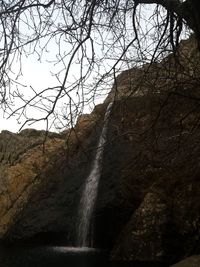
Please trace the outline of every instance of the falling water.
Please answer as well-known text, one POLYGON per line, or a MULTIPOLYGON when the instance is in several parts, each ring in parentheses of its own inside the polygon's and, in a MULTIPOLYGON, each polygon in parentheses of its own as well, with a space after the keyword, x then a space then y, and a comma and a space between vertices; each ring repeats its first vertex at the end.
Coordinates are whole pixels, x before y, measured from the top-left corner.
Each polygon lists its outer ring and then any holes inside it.
POLYGON ((106 140, 107 131, 109 116, 112 108, 113 102, 111 102, 108 106, 105 114, 103 127, 102 130, 99 140, 94 161, 92 165, 90 173, 87 178, 85 184, 80 203, 79 210, 78 221, 79 219, 78 232, 78 246, 84 247, 88 247, 90 245, 89 234, 91 219, 93 212, 94 207, 96 200, 97 194, 97 190, 101 173, 102 166, 102 162, 104 147, 106 140))

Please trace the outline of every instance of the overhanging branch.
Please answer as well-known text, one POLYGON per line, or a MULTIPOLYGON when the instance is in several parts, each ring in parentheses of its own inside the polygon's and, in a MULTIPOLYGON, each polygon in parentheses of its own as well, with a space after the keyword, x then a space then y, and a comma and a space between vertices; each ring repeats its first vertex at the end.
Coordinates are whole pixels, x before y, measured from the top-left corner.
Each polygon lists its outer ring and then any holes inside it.
POLYGON ((168 10, 170 12, 176 13, 180 18, 186 19, 187 17, 185 13, 185 7, 184 3, 182 3, 178 0, 136 0, 134 1, 138 4, 157 4, 162 6, 168 10))

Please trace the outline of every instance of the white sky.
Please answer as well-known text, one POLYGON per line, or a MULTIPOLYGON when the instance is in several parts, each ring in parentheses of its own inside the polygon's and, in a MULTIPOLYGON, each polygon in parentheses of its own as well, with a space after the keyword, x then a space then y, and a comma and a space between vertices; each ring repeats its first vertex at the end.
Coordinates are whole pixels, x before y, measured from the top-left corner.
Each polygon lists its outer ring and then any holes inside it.
MULTIPOLYGON (((56 39, 48 45, 48 49, 52 53, 47 53, 42 57, 43 62, 41 63, 37 60, 37 56, 31 56, 23 60, 22 64, 23 70, 22 69, 23 76, 18 79, 28 87, 23 87, 23 93, 29 96, 30 91, 29 90, 31 85, 36 91, 49 87, 52 87, 59 84, 58 83, 55 78, 51 76, 50 71, 57 72, 57 67, 52 64, 45 64, 45 61, 55 59, 58 54, 58 50, 58 46, 56 46, 56 39)), ((0 110, 0 131, 4 130, 8 130, 13 132, 17 132, 21 128, 22 124, 18 124, 17 117, 10 117, 8 120, 6 114, 2 114, 2 110, 0 110)), ((71 73, 68 80, 69 81, 73 75, 78 76, 80 75, 80 68, 73 63, 71 73)), ((103 36, 103 33, 97 33, 96 37, 97 39, 95 50, 95 53, 101 53, 102 47, 98 46, 98 37, 100 41, 103 36)), ((24 16, 23 20, 28 22, 27 24, 22 22, 22 27, 20 28, 25 35, 27 34, 27 30, 32 31, 27 25, 29 23, 24 16)), ((39 124, 27 125, 25 127, 41 129, 45 129, 46 124, 41 122, 39 124)), ((60 54, 65 56, 66 44, 64 41, 60 47, 61 51, 59 51, 60 54)), ((112 50, 108 49, 107 54, 108 58, 113 57, 112 50)), ((104 73, 105 71, 103 67, 97 66, 96 67, 100 67, 97 72, 104 73)), ((87 56, 91 57, 91 53, 91 48, 87 49, 87 56)), ((112 46, 112 40, 113 39, 109 40, 109 34, 105 33, 107 38, 112 46)), ((121 53, 120 49, 116 48, 116 56, 121 53)), ((123 40, 128 42, 127 37, 122 40, 121 49, 123 46, 123 40)), ((30 116, 30 112, 35 112, 32 114, 37 116, 36 111, 32 111, 32 108, 28 115, 30 116)), ((85 111, 91 111, 89 106, 85 111)), ((21 123, 25 122, 21 118, 21 123)), ((44 39, 40 42, 46 42, 44 39)), ((98 99, 96 103, 101 102, 98 99)), ((116 47, 120 45, 116 43, 116 47)), ((132 35, 131 39, 134 37, 132 35)), ((90 42, 88 45, 90 47, 90 42)), ((106 62, 108 63, 110 59, 106 62)), ((70 47, 68 50, 70 51, 70 47)), ((109 85, 110 87, 113 85, 109 85)), ((59 23, 59 17, 58 20, 59 23)), ((103 101, 103 99, 100 100, 103 101)))
MULTIPOLYGON (((24 59, 24 61, 22 65, 23 69, 23 75, 22 79, 27 86, 28 87, 23 89, 26 90, 30 86, 40 89, 40 88, 44 88, 50 86, 55 82, 49 71, 50 71, 48 64, 41 63, 35 58, 31 57, 28 59, 24 59)), ((0 131, 4 130, 8 130, 14 132, 18 132, 21 126, 22 125, 18 123, 17 118, 18 117, 11 117, 8 119, 6 119, 6 113, 3 117, 2 111, 1 110, 0 117, 0 131)), ((37 125, 34 125, 31 127, 39 129, 43 129, 46 127, 45 126, 42 122, 37 125)), ((27 126, 24 128, 28 128, 28 124, 27 126)))
MULTIPOLYGON (((37 60, 37 56, 32 55, 27 58, 24 58, 22 63, 23 71, 22 69, 23 76, 18 80, 27 85, 23 89, 24 94, 29 94, 30 85, 36 90, 44 89, 48 87, 52 87, 58 85, 58 81, 56 81, 56 78, 52 76, 50 72, 55 72, 59 70, 59 66, 54 65, 45 63, 46 61, 55 59, 55 58, 58 53, 58 47, 56 47, 55 41, 53 45, 52 43, 48 46, 50 52, 45 54, 42 59, 42 63, 37 60)), ((2 114, 2 110, 0 110, 0 131, 4 130, 8 130, 14 132, 18 132, 22 125, 22 123, 25 121, 21 120, 21 124, 17 121, 17 117, 10 117, 8 120, 6 114, 2 114)), ((144 21, 141 23, 146 23, 151 16, 153 9, 153 6, 140 11, 145 13, 143 15, 144 21)), ((155 37, 155 31, 148 30, 148 27, 152 28, 151 23, 147 28, 147 24, 142 25, 143 36, 145 36, 145 30, 152 39, 158 37, 155 37)), ((26 124, 25 128, 46 129, 46 124, 42 122, 38 123, 30 126, 26 124)), ((72 63, 71 76, 69 77, 69 81, 73 75, 78 76, 80 70, 79 67, 72 63)), ((63 46, 61 46, 61 54, 65 55, 66 45, 63 41, 63 46)), ((37 118, 37 111, 32 111, 32 110, 28 112, 30 117, 30 112, 34 112, 37 118)), ((148 47, 148 38, 144 40, 144 41, 148 47)), ((85 111, 90 112, 91 110, 89 106, 85 111)), ((96 51, 103 49, 97 46, 96 51)), ((104 73, 104 70, 100 69, 100 73, 104 73)), ((137 51, 135 60, 138 59, 137 51)), ((131 55, 131 59, 134 60, 134 56, 131 55)), ((97 100, 96 104, 101 102, 97 100)), ((92 52, 89 50, 88 55, 92 52)), ((112 87, 111 83, 109 86, 112 87)), ((103 99, 100 100, 103 101, 103 99)))
MULTIPOLYGON (((22 71, 23 75, 19 80, 20 81, 27 86, 23 88, 24 93, 28 92, 30 86, 39 91, 43 89, 48 87, 52 87, 58 85, 56 78, 51 75, 51 71, 55 71, 54 68, 53 64, 51 64, 45 63, 45 59, 42 63, 38 61, 36 57, 35 56, 31 56, 28 58, 24 58, 23 61, 22 67, 23 67, 22 71)), ((19 124, 19 121, 18 123, 17 116, 13 117, 13 116, 8 119, 6 114, 3 115, 2 110, 0 110, 0 131, 5 130, 7 130, 13 132, 18 132, 21 127, 24 120, 22 118, 19 124)), ((42 121, 29 126, 28 124, 22 129, 29 128, 33 128, 41 130, 42 129, 46 129, 46 124, 42 121)), ((91 113, 91 109, 88 105, 85 110, 85 113, 91 113)), ((76 75, 76 66, 72 66, 72 69, 73 75, 76 75)), ((98 104, 104 100, 104 98, 100 100, 97 99, 96 103, 98 104)), ((36 114, 37 110, 33 110, 35 116, 36 114)), ((40 116, 40 114, 38 111, 38 115, 40 116)), ((54 130, 56 129, 51 129, 54 130)))

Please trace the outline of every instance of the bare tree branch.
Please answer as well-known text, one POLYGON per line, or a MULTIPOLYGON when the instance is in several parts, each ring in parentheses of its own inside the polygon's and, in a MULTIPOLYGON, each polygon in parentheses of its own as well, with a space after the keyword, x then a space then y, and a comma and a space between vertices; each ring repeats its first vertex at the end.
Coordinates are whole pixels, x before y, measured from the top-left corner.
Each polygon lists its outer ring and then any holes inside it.
POLYGON ((148 63, 158 62, 169 53, 176 50, 182 34, 185 29, 185 24, 195 33, 198 40, 200 40, 200 11, 198 1, 194 0, 181 1, 177 0, 136 0, 132 1, 126 0, 71 0, 67 1, 55 0, 18 0, 10 1, 2 0, 0 10, 0 108, 7 117, 16 116, 23 126, 40 121, 46 121, 46 125, 57 124, 73 126, 78 115, 84 111, 84 107, 93 103, 110 88, 113 78, 124 69, 148 63), (37 57, 39 62, 48 61, 53 67, 51 71, 55 84, 39 89, 23 84, 23 64, 24 58, 37 57), (51 59, 46 60, 45 56, 52 50, 54 55, 51 59), (34 113, 34 109, 42 112, 39 117, 34 113), (150 10, 145 8, 151 4, 150 10))

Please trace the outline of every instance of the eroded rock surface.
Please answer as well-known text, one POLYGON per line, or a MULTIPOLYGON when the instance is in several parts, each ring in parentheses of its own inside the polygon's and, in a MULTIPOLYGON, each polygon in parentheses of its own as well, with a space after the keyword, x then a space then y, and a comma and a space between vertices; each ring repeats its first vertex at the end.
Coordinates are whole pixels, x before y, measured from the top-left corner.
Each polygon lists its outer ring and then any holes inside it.
POLYGON ((74 225, 73 216, 75 213, 75 207, 80 196, 80 188, 87 171, 87 164, 92 153, 95 140, 95 134, 90 138, 91 133, 95 130, 96 118, 101 115, 90 114, 90 122, 84 121, 78 122, 76 128, 65 133, 61 134, 48 133, 48 135, 43 131, 39 131, 27 129, 18 134, 11 133, 7 131, 3 131, 0 135, 1 145, 0 186, 0 238, 12 240, 29 238, 39 233, 54 232, 52 233, 65 232, 65 239, 69 241, 71 237, 69 233, 74 225))
POLYGON ((180 262, 171 266, 172 267, 199 267, 200 265, 200 257, 199 255, 195 255, 193 256, 192 256, 188 258, 187 258, 180 262))

